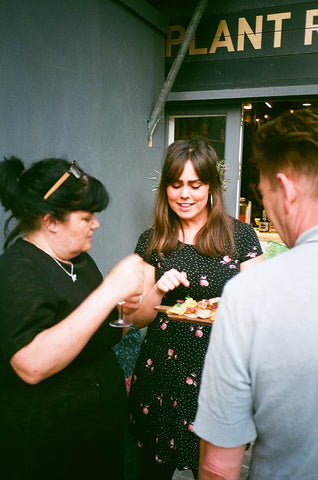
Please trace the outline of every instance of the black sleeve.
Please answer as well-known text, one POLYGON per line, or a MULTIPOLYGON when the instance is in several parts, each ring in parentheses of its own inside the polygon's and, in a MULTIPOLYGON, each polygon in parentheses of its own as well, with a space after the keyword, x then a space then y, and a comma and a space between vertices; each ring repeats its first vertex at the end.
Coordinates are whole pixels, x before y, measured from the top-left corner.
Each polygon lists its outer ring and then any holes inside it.
POLYGON ((152 252, 150 257, 146 256, 146 252, 150 243, 152 230, 148 229, 141 234, 139 238, 135 249, 135 253, 136 253, 142 257, 146 262, 153 266, 156 266, 158 262, 159 258, 156 252, 154 251, 152 252))
POLYGON ((244 262, 252 258, 262 255, 262 249, 258 238, 256 233, 251 225, 237 220, 235 222, 235 242, 239 255, 240 263, 244 262))
POLYGON ((47 284, 42 274, 29 258, 18 258, 18 262, 12 260, 8 266, 9 259, 6 256, 0 264, 0 346, 3 357, 7 359, 11 358, 13 354, 32 341, 35 336, 42 331, 50 327, 56 323, 56 312, 58 308, 54 295, 49 289, 45 288, 47 284))

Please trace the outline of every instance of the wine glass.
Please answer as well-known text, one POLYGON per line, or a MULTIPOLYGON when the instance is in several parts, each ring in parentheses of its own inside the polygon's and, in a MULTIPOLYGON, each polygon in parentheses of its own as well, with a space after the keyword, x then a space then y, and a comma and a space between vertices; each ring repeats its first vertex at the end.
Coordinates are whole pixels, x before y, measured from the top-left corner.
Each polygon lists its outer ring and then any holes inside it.
POLYGON ((120 328, 129 327, 131 326, 131 322, 125 320, 123 314, 123 309, 122 305, 126 302, 122 301, 120 302, 118 302, 118 317, 116 320, 112 321, 109 322, 110 326, 120 328))

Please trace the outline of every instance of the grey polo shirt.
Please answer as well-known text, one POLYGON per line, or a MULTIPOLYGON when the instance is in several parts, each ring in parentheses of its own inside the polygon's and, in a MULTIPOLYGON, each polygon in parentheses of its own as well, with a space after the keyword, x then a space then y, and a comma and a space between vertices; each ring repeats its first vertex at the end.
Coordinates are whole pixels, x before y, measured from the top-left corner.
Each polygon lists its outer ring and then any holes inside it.
POLYGON ((199 405, 194 430, 199 436, 216 445, 224 447, 238 446, 256 439, 249 477, 254 480, 301 480, 318 479, 318 283, 317 279, 318 265, 318 225, 300 235, 294 248, 241 273, 228 282, 224 290, 214 325, 206 358, 199 399, 199 405))

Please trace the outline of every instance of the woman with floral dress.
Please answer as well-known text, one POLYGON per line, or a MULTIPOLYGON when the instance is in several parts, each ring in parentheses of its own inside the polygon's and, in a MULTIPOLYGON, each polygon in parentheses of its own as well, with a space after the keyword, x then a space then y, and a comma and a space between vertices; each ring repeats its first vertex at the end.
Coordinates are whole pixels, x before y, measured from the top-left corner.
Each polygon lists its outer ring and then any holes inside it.
POLYGON ((177 140, 168 147, 154 209, 154 225, 140 236, 135 252, 145 259, 145 278, 142 307, 134 315, 134 325, 138 328, 148 326, 147 331, 134 372, 130 394, 130 412, 131 430, 141 450, 141 470, 140 479, 172 479, 175 469, 190 469, 197 478, 199 453, 199 440, 192 428, 197 408, 197 401, 204 359, 211 331, 211 326, 169 320, 165 313, 159 313, 153 308, 159 304, 172 305, 188 296, 198 301, 220 296, 226 282, 241 270, 262 259, 262 251, 257 237, 251 226, 234 219, 226 211, 222 185, 217 170, 217 157, 213 148, 202 139, 194 137, 184 140, 177 140))

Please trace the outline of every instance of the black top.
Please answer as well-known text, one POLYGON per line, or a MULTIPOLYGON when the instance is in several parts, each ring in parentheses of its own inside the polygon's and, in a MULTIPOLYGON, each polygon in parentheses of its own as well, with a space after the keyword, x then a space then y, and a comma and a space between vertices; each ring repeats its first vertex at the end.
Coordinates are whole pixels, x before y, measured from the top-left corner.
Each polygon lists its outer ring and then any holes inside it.
MULTIPOLYGON (((28 242, 20 239, 0 257, 0 378, 1 386, 0 401, 0 456, 2 468, 8 468, 12 479, 29 477, 25 476, 26 471, 30 471, 30 479, 50 478, 50 471, 43 471, 52 459, 52 479, 58 471, 61 479, 64 471, 69 471, 70 464, 76 478, 84 478, 88 474, 92 476, 95 468, 100 468, 101 459, 99 455, 112 448, 109 457, 117 463, 116 447, 110 447, 114 442, 113 435, 120 437, 124 420, 125 396, 124 378, 114 353, 110 347, 120 341, 121 331, 111 328, 106 320, 73 362, 63 370, 36 385, 27 384, 19 378, 10 365, 9 361, 13 354, 32 341, 37 334, 57 324, 78 306, 102 282, 102 276, 91 257, 85 252, 72 260, 77 278, 75 283, 49 255, 28 242), (87 461, 91 464, 87 472, 87 461)), ((70 269, 69 264, 63 264, 66 269, 70 269)))
MULTIPOLYGON (((134 373, 130 397, 131 427, 140 447, 144 446, 152 450, 154 460, 160 463, 176 462, 179 469, 198 469, 199 439, 193 431, 193 427, 204 359, 212 327, 170 320, 165 313, 158 313, 157 317, 148 327, 134 373)), ((160 258, 155 251, 148 262, 155 267, 156 281, 167 271, 173 268, 186 272, 190 284, 189 288, 182 285, 163 296, 162 304, 172 305, 188 296, 198 300, 221 296, 225 284, 230 278, 239 273, 241 263, 262 254, 261 248, 256 234, 250 225, 235 220, 235 238, 236 253, 232 255, 220 255, 214 258, 199 254, 193 245, 179 243, 176 249, 171 254, 160 258)), ((144 257, 151 233, 148 229, 140 236, 135 252, 144 257)))

